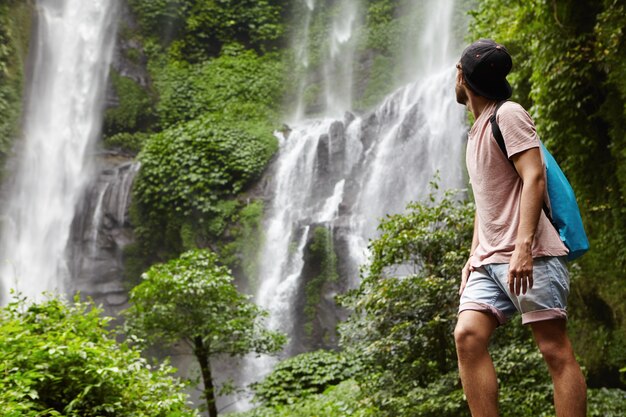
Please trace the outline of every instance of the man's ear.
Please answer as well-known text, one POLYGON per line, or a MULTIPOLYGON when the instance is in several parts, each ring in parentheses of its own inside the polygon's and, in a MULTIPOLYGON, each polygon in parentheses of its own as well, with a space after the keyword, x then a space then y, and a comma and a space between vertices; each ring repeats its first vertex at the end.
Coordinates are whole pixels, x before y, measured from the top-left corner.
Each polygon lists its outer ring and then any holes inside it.
POLYGON ((463 76, 461 71, 457 71, 456 78, 457 84, 464 86, 466 84, 463 76))

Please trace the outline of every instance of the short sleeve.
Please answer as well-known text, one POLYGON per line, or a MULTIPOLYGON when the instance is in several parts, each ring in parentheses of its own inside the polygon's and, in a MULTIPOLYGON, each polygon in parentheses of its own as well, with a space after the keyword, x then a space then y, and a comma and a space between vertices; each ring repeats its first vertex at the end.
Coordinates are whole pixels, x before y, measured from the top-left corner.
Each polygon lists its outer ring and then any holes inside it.
POLYGON ((532 148, 539 147, 540 143, 533 120, 525 109, 517 103, 509 102, 503 104, 498 111, 497 116, 497 121, 504 139, 509 159, 513 156, 519 153, 532 148))

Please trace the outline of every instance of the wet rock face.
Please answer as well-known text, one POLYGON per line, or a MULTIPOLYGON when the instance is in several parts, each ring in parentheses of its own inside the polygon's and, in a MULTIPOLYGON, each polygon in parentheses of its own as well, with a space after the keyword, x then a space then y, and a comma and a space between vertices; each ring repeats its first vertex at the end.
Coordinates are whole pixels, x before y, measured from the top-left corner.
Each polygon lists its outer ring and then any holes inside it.
POLYGON ((124 156, 113 153, 107 153, 100 156, 99 161, 100 170, 95 182, 89 186, 72 226, 71 239, 68 249, 73 279, 73 292, 78 291, 85 297, 92 297, 97 304, 102 304, 107 314, 114 315, 126 306, 128 290, 123 281, 123 261, 122 256, 124 247, 133 241, 132 226, 128 219, 132 183, 140 165, 124 156))
POLYGON ((147 58, 143 52, 143 44, 135 37, 131 37, 126 34, 138 31, 138 25, 128 6, 127 2, 123 1, 120 6, 120 30, 114 53, 113 62, 113 67, 120 75, 131 78, 143 87, 147 87, 149 83, 148 73, 146 69, 147 62, 147 58))
MULTIPOLYGON (((143 51, 143 45, 138 38, 130 35, 138 30, 138 25, 134 18, 126 1, 122 1, 119 7, 119 25, 118 34, 113 54, 112 69, 120 75, 131 79, 144 88, 148 88, 151 82, 147 68, 147 58, 143 51)), ((118 106, 118 98, 113 87, 110 78, 106 90, 106 107, 118 106)))
POLYGON ((343 178, 346 173, 346 132, 345 124, 341 121, 334 121, 330 126, 327 133, 322 134, 319 138, 316 151, 316 163, 314 175, 314 180, 315 188, 311 197, 312 203, 323 201, 331 195, 337 182, 343 178))
POLYGON ((336 251, 336 236, 329 224, 316 223, 309 226, 313 233, 309 233, 303 254, 304 265, 301 272, 301 278, 294 299, 294 333, 291 338, 291 344, 288 349, 290 355, 321 349, 335 349, 338 345, 337 324, 347 317, 347 312, 338 306, 335 300, 336 295, 346 290, 345 283, 339 280, 338 260, 347 254, 336 251), (324 233, 314 232, 320 230, 324 233))

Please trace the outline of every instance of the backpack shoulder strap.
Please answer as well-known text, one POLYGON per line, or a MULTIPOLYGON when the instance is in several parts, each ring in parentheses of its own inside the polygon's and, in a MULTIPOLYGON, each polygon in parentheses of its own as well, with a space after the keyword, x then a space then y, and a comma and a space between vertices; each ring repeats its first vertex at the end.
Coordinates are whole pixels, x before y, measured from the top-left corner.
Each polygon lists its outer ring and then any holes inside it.
POLYGON ((497 143, 504 155, 506 159, 510 161, 507 151, 503 136, 496 120, 497 113, 500 108, 506 101, 505 99, 497 104, 493 114, 491 115, 490 120, 493 135, 497 143))

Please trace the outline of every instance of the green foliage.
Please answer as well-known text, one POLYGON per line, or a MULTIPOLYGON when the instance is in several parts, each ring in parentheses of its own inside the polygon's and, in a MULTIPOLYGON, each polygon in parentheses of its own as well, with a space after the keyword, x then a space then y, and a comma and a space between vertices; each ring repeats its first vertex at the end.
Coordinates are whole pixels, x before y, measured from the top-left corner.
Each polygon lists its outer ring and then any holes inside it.
POLYGON ((142 148, 144 143, 148 141, 150 134, 143 132, 135 132, 133 133, 123 132, 104 138, 104 146, 109 149, 117 149, 134 154, 137 154, 142 148))
POLYGON ((238 292, 232 283, 233 279, 228 269, 218 264, 216 255, 208 250, 196 250, 183 253, 180 257, 163 264, 154 264, 143 276, 143 281, 130 292, 131 307, 126 312, 131 333, 137 334, 151 342, 163 342, 169 344, 182 340, 186 340, 193 343, 198 336, 207 344, 209 355, 221 354, 240 355, 250 352, 265 353, 274 352, 280 349, 284 340, 283 336, 263 329, 260 321, 267 313, 249 301, 248 297, 238 292))
POLYGON ((199 363, 204 384, 203 392, 211 417, 216 417, 215 394, 210 358, 219 354, 239 356, 252 352, 259 353, 274 353, 281 349, 285 341, 285 335, 267 330, 260 320, 268 314, 249 301, 249 297, 238 292, 232 282, 233 278, 228 268, 219 265, 215 253, 205 250, 191 250, 165 264, 154 264, 143 276, 143 281, 130 292, 131 307, 126 311, 129 332, 140 336, 152 343, 163 343, 171 345, 182 340, 192 346, 194 355, 199 363))
POLYGON ((526 330, 521 327, 521 320, 517 317, 514 323, 507 323, 506 327, 497 330, 500 341, 492 349, 492 356, 500 384, 499 405, 501 415, 516 417, 526 417, 530 416, 549 417, 554 416, 554 408, 552 402, 553 393, 551 379, 547 368, 539 351, 526 330))
POLYGON ((237 254, 233 253, 237 215, 240 204, 235 199, 263 170, 278 147, 272 132, 277 124, 280 104, 287 85, 284 80, 286 70, 281 53, 273 52, 283 33, 282 18, 288 4, 279 0, 256 1, 130 0, 129 4, 139 23, 139 35, 128 28, 125 35, 142 44, 152 83, 146 93, 130 80, 113 76, 120 98, 120 107, 111 110, 106 122, 113 132, 124 131, 106 139, 105 145, 132 152, 143 149, 138 158, 143 165, 134 185, 131 215, 138 243, 126 253, 125 262, 131 278, 154 262, 171 259, 186 249, 208 246, 225 250, 224 257, 235 266, 237 254), (137 129, 141 131, 163 130, 149 136, 135 133, 137 129), (157 99, 153 107, 147 105, 153 94, 157 99))
POLYGON ((329 387, 349 379, 354 372, 354 363, 344 356, 333 352, 325 351, 314 352, 301 354, 283 361, 276 366, 270 375, 254 386, 255 399, 267 407, 275 407, 279 405, 292 404, 312 395, 322 393, 329 387))
POLYGON ((337 267, 337 256, 334 249, 331 231, 322 225, 314 229, 311 243, 308 250, 307 262, 316 266, 316 270, 317 274, 306 283, 305 292, 305 300, 304 313, 307 320, 306 329, 307 336, 311 337, 313 330, 313 321, 317 316, 317 311, 322 297, 325 284, 336 282, 338 278, 337 267))
POLYGON ((288 405, 278 405, 275 407, 261 407, 246 413, 237 413, 232 415, 232 417, 336 417, 375 417, 380 416, 379 412, 370 404, 361 399, 362 393, 357 383, 352 380, 347 380, 335 386, 330 387, 320 394, 305 397, 302 401, 288 405))
POLYGON ((109 319, 101 316, 102 311, 92 305, 75 300, 71 305, 54 298, 34 305, 18 297, 0 311, 0 414, 7 417, 65 416, 85 417, 90 416, 143 416, 148 417, 197 416, 186 406, 187 396, 183 393, 184 385, 171 376, 174 371, 167 363, 155 368, 149 366, 138 350, 125 342, 117 343, 114 334, 109 329, 109 319))
POLYGON ((180 231, 183 224, 191 222, 199 240, 220 236, 235 208, 235 203, 227 201, 239 193, 262 172, 276 148, 276 139, 268 132, 263 134, 254 131, 243 123, 236 127, 213 123, 213 119, 209 116, 179 125, 151 136, 138 157, 142 167, 134 184, 133 193, 135 207, 132 212, 141 251, 146 258, 166 259, 177 255, 182 247, 180 231))
POLYGON ((143 87, 130 78, 122 76, 113 70, 110 75, 113 88, 118 98, 118 106, 107 109, 104 121, 104 129, 105 135, 110 136, 123 132, 134 132, 148 128, 150 124, 154 122, 155 117, 153 100, 143 87))
POLYGON ((285 85, 283 81, 285 69, 280 55, 275 53, 260 56, 253 51, 243 49, 239 44, 229 44, 218 58, 213 58, 197 64, 189 64, 181 59, 163 58, 150 64, 155 85, 160 97, 157 110, 163 125, 168 126, 211 113, 216 121, 234 124, 244 121, 256 121, 265 124, 264 128, 271 131, 271 124, 277 120, 277 105, 285 91, 285 85))
POLYGON ((182 54, 197 60, 219 53, 222 45, 234 41, 259 50, 268 50, 279 42, 284 32, 283 17, 288 3, 280 0, 219 0, 211 1, 189 0, 130 0, 131 7, 135 13, 145 34, 159 39, 166 44, 176 39, 180 42, 177 46, 182 54))
POLYGON ((254 200, 241 208, 238 212, 231 220, 233 226, 228 230, 232 241, 222 245, 220 249, 220 256, 223 262, 233 268, 241 271, 247 280, 248 288, 245 290, 249 293, 255 293, 257 282, 253 280, 257 277, 259 262, 259 248, 261 247, 264 236, 262 225, 264 212, 264 205, 262 200, 254 200))
MULTIPOLYGON (((457 285, 454 281, 441 277, 429 277, 412 275, 404 278, 393 277, 380 279, 360 288, 363 294, 351 304, 355 307, 355 314, 342 326, 343 345, 345 349, 362 358, 368 370, 362 379, 357 377, 374 403, 389 416, 419 415, 409 412, 412 408, 411 400, 414 396, 419 399, 421 389, 426 388, 430 391, 429 385, 456 368, 454 341, 451 336, 453 331, 458 303, 456 292, 457 285)), ((458 388, 455 383, 452 388, 458 388)))
POLYGON ((393 275, 393 271, 401 267, 411 273, 418 273, 424 276, 438 276, 456 280, 458 273, 457 265, 466 261, 469 249, 465 244, 472 238, 474 209, 473 204, 465 204, 456 199, 453 192, 446 192, 439 202, 433 194, 426 203, 412 203, 407 206, 407 213, 398 215, 389 216, 379 224, 380 237, 369 244, 372 252, 371 262, 364 280, 368 281, 393 275))
POLYGON ((0 116, 0 160, 4 160, 9 151, 18 132, 22 107, 22 96, 24 72, 31 22, 32 4, 25 2, 17 2, 11 1, 0 3, 0 116))
POLYGON ((150 137, 139 157, 142 167, 133 190, 135 210, 133 218, 139 242, 138 253, 146 267, 151 262, 175 257, 184 249, 183 242, 194 242, 198 246, 220 246, 226 249, 227 261, 233 261, 235 255, 227 251, 232 247, 213 243, 219 238, 224 238, 236 217, 237 203, 232 200, 260 175, 277 148, 277 140, 271 133, 278 117, 277 108, 285 87, 281 81, 284 69, 280 56, 273 54, 262 56, 233 44, 224 48, 222 56, 194 65, 159 54, 152 59, 150 65, 155 88, 160 98, 157 107, 160 124, 167 129, 150 137), (184 225, 195 232, 195 237, 181 232, 184 225))
POLYGON ((600 389, 593 389, 588 392, 589 399, 588 416, 591 417, 619 417, 623 415, 626 410, 626 391, 615 389, 609 389, 604 388, 600 389))
POLYGON ((445 412, 444 408, 455 411, 464 407, 457 382, 448 375, 456 369, 455 349, 452 337, 458 304, 457 285, 458 274, 469 254, 473 221, 473 205, 456 201, 451 193, 438 200, 434 197, 425 203, 411 203, 406 214, 390 216, 380 223, 381 236, 370 243, 371 257, 369 266, 364 270, 361 286, 342 299, 342 303, 355 312, 340 328, 343 348, 363 361, 367 372, 357 377, 368 397, 385 415, 402 416, 458 415, 445 412), (451 405, 445 402, 433 402, 429 411, 423 401, 431 390, 437 390, 438 395, 451 395, 455 399, 451 405))
POLYGON ((134 192, 137 202, 149 211, 179 213, 186 216, 196 213, 209 214, 216 211, 216 205, 220 198, 232 196, 242 191, 251 180, 256 179, 275 150, 275 139, 269 134, 262 136, 256 136, 240 128, 232 128, 211 124, 211 120, 199 119, 152 136, 139 156, 142 167, 134 192))
POLYGON ((377 104, 381 102, 385 95, 389 93, 389 87, 394 84, 394 73, 389 69, 393 60, 385 56, 380 55, 375 57, 369 72, 369 79, 366 87, 355 104, 355 108, 366 110, 372 108, 377 104))
POLYGON ((398 34, 399 25, 394 21, 397 4, 390 0, 369 0, 367 6, 366 18, 367 42, 367 48, 388 53, 392 52, 397 41, 395 38, 398 34))

